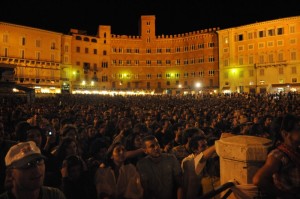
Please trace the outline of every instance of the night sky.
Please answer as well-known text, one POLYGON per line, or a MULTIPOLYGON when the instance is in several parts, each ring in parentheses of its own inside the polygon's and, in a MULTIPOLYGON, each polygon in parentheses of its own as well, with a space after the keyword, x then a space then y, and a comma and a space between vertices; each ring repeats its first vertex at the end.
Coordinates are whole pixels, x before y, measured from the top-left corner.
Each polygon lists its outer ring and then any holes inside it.
POLYGON ((122 35, 138 35, 138 24, 141 15, 156 15, 156 35, 167 34, 175 34, 189 32, 207 28, 220 27, 220 29, 228 28, 263 21, 286 17, 296 16, 300 16, 300 0, 275 0, 271 1, 261 0, 242 1, 238 2, 230 0, 187 0, 183 1, 175 0, 86 0, 82 1, 78 0, 11 0, 1 1, 0 21, 44 29, 57 32, 68 33, 71 28, 86 30, 88 35, 96 35, 98 27, 98 25, 111 25, 113 34, 122 35))

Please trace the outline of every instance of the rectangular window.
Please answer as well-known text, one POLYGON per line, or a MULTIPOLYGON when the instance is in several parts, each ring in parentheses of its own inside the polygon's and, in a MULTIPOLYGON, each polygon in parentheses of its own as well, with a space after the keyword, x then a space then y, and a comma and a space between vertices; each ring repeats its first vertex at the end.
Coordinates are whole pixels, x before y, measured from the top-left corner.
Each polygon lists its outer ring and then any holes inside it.
POLYGON ((259 32, 259 36, 260 38, 265 37, 265 31, 259 31, 258 34, 259 32))
POLYGON ((50 58, 53 63, 55 61, 55 57, 54 54, 51 54, 51 58, 50 58))
POLYGON ((283 35, 284 33, 284 28, 277 28, 277 35, 283 35))
POLYGON ((251 69, 249 71, 249 77, 253 77, 254 75, 254 71, 255 70, 251 69))
POLYGON ((292 83, 297 83, 297 78, 292 78, 292 83))
POLYGON ((50 47, 53 51, 55 48, 55 42, 51 42, 51 47, 50 47))
POLYGON ((229 61, 230 60, 226 59, 224 61, 224 66, 229 66, 229 61))
POLYGON ((275 29, 269 29, 268 32, 268 36, 274 36, 275 34, 275 29))
POLYGON ((215 43, 212 42, 208 43, 208 47, 211 48, 215 47, 214 46, 214 44, 215 43))
POLYGON ((262 42, 258 44, 258 48, 264 48, 265 44, 265 43, 262 42))
POLYGON ((36 52, 36 59, 39 60, 40 60, 40 52, 36 52))
POLYGON ((3 36, 3 43, 8 43, 8 36, 9 35, 5 34, 3 36))
POLYGON ((241 55, 239 58, 239 65, 243 65, 243 57, 241 55))
POLYGON ((259 74, 261 75, 259 76, 264 76, 264 69, 260 69, 259 74))
POLYGON ((248 47, 249 50, 251 50, 255 47, 254 46, 253 44, 249 44, 248 47))
POLYGON ((278 46, 283 46, 283 41, 282 40, 278 40, 277 43, 278 46))
POLYGON ((202 44, 198 44, 198 49, 203 49, 204 47, 204 43, 200 43, 202 44))
POLYGON ((214 57, 213 56, 209 56, 208 61, 209 62, 214 62, 214 57))
POLYGON ((291 73, 293 74, 297 74, 297 68, 295 67, 291 67, 291 73))
POLYGON ((285 74, 284 73, 284 68, 278 68, 278 73, 281 75, 285 74))
POLYGON ((23 36, 21 40, 21 44, 23 47, 26 43, 26 38, 24 37, 23 36))
POLYGON ((297 52, 291 52, 291 60, 295 61, 296 59, 297 61, 296 53, 297 52))
POLYGON ((248 40, 253 39, 253 32, 249 32, 248 35, 248 39, 250 39, 248 40))
POLYGON ((278 61, 283 61, 284 57, 283 59, 283 53, 278 53, 278 61))
POLYGON ((259 63, 262 64, 264 63, 264 55, 260 55, 259 58, 259 63))
POLYGON ((214 70, 209 70, 208 73, 209 76, 214 76, 215 72, 214 70))
POLYGON ((243 34, 239 34, 238 37, 238 41, 243 41, 243 34))
POLYGON ((273 47, 274 46, 274 42, 272 41, 268 41, 267 44, 268 47, 273 47))
POLYGON ((41 47, 41 40, 36 40, 36 47, 39 47, 37 48, 41 47))
POLYGON ((93 49, 93 54, 97 55, 97 49, 93 49))
POLYGON ((146 60, 146 64, 147 66, 151 66, 151 60, 146 60))
POLYGON ((20 58, 23 59, 25 58, 25 51, 24 50, 20 50, 20 58))
POLYGON ((295 33, 295 26, 290 26, 290 33, 295 33))
POLYGON ((269 54, 268 56, 269 60, 269 63, 274 63, 274 55, 273 54, 269 54))
POLYGON ((238 46, 238 51, 243 51, 244 50, 244 46, 238 46))
POLYGON ((85 48, 85 53, 88 54, 89 50, 88 48, 85 48))
POLYGON ((254 63, 254 59, 252 55, 251 54, 248 58, 248 60, 249 64, 253 64, 254 63))
POLYGON ((76 48, 76 52, 79 53, 80 53, 80 47, 77 46, 76 48))

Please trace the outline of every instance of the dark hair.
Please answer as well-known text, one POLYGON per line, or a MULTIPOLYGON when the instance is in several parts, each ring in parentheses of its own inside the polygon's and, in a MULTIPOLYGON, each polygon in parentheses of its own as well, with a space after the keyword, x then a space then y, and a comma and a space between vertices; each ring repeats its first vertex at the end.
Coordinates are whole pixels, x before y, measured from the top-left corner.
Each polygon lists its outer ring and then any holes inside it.
POLYGON ((200 135, 195 135, 197 136, 192 137, 189 143, 189 147, 193 153, 198 147, 198 141, 204 140, 206 139, 205 137, 200 135))
POLYGON ((139 136, 141 137, 142 136, 138 133, 131 133, 133 134, 129 134, 125 139, 125 146, 126 150, 134 150, 136 149, 134 144, 135 140, 136 137, 139 136))
POLYGON ((30 129, 31 125, 26 121, 22 121, 18 122, 15 128, 15 131, 17 140, 22 142, 26 141, 27 137, 27 130, 30 129))
POLYGON ((274 149, 277 146, 284 141, 282 135, 281 136, 282 131, 284 131, 288 133, 290 133, 300 127, 298 125, 300 121, 300 118, 289 113, 282 117, 278 117, 274 119, 271 125, 271 131, 273 134, 273 145, 270 150, 274 149))
POLYGON ((64 160, 66 160, 67 164, 67 168, 68 170, 75 166, 80 165, 83 172, 84 164, 83 166, 83 161, 79 156, 75 155, 69 155, 71 156, 67 156, 64 160))
POLYGON ((145 142, 150 141, 156 140, 157 138, 153 135, 149 135, 145 136, 142 140, 143 146, 144 149, 145 147, 145 142))
POLYGON ((96 138, 92 143, 89 150, 91 156, 93 156, 97 154, 100 150, 100 149, 104 148, 108 148, 109 146, 108 144, 104 139, 100 138, 96 138))
MULTIPOLYGON (((111 166, 113 169, 115 165, 112 159, 111 158, 111 157, 113 153, 114 148, 117 146, 124 146, 125 149, 124 143, 123 145, 121 142, 114 142, 116 143, 112 143, 109 147, 106 154, 106 166, 111 166)), ((125 158, 124 164, 127 164, 128 162, 125 158)))
POLYGON ((186 144, 188 142, 188 138, 192 138, 195 135, 197 135, 197 133, 203 133, 203 135, 204 135, 203 131, 200 129, 196 127, 192 127, 185 129, 183 133, 182 140, 182 144, 186 144))

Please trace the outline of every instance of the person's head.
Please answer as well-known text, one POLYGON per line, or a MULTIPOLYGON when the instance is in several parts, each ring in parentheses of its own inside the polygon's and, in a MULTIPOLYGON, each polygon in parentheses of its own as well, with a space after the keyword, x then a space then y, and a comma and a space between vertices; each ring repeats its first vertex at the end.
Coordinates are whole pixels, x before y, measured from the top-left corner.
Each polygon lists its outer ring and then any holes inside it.
POLYGON ((38 190, 43 185, 45 170, 45 166, 44 161, 45 157, 42 155, 40 150, 32 140, 27 142, 20 142, 12 146, 7 153, 5 159, 5 164, 7 168, 7 176, 12 184, 13 190, 33 191, 38 190))
POLYGON ((145 153, 150 156, 154 158, 157 158, 161 156, 161 149, 158 141, 155 136, 151 135, 144 137, 143 140, 143 148, 145 153))
POLYGON ((193 153, 199 153, 205 150, 206 149, 208 145, 207 146, 207 141, 205 137, 200 135, 195 135, 197 136, 192 137, 189 143, 189 147, 193 153))
POLYGON ((185 144, 187 144, 193 136, 199 135, 203 135, 204 137, 204 132, 200 129, 195 127, 192 127, 185 129, 183 133, 182 139, 182 143, 185 144))
POLYGON ((61 131, 62 135, 63 138, 68 137, 70 137, 74 139, 75 140, 77 140, 78 132, 78 131, 77 127, 73 125, 68 124, 64 126, 61 131))
POLYGON ((92 142, 89 152, 91 154, 89 155, 99 160, 104 160, 109 146, 108 145, 108 144, 104 139, 98 138, 96 139, 92 142))
POLYGON ((300 142, 300 118, 296 116, 291 114, 286 114, 282 119, 280 130, 280 134, 283 142, 292 142, 290 143, 297 145, 295 146, 299 146, 300 142))
POLYGON ((27 130, 27 139, 25 140, 30 141, 34 141, 39 148, 41 148, 42 142, 42 135, 41 131, 42 131, 40 127, 36 126, 33 126, 28 129, 30 130, 27 130))
POLYGON ((73 181, 80 179, 84 170, 84 163, 82 159, 79 156, 75 155, 71 155, 69 156, 68 156, 64 159, 63 166, 66 166, 67 168, 68 174, 68 178, 73 181))
POLYGON ((57 152, 57 156, 62 160, 66 158, 67 156, 74 155, 78 155, 78 148, 77 144, 75 140, 69 137, 67 137, 63 139, 58 147, 57 152))
POLYGON ((28 122, 24 121, 19 121, 21 122, 18 122, 15 128, 15 130, 16 136, 18 141, 22 142, 26 141, 27 137, 27 130, 29 130, 31 126, 28 122))
POLYGON ((122 143, 118 142, 114 143, 109 147, 107 154, 107 157, 114 162, 115 165, 120 165, 124 163, 126 158, 125 155, 126 150, 124 145, 122 143))
POLYGON ((131 134, 126 137, 125 144, 126 150, 134 150, 138 149, 142 147, 142 138, 140 134, 138 133, 133 133, 131 134))

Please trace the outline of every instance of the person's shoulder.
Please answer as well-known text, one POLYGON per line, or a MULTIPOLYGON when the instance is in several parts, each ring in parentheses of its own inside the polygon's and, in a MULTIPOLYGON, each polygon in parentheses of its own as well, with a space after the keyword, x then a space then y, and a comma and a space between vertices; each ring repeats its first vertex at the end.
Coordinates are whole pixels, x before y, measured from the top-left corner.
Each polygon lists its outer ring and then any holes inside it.
POLYGON ((137 165, 137 166, 140 165, 149 164, 147 163, 151 160, 149 158, 151 157, 148 155, 138 160, 137 165))
POLYGON ((65 195, 64 194, 60 189, 53 187, 44 186, 43 185, 42 190, 43 199, 66 199, 65 195))

